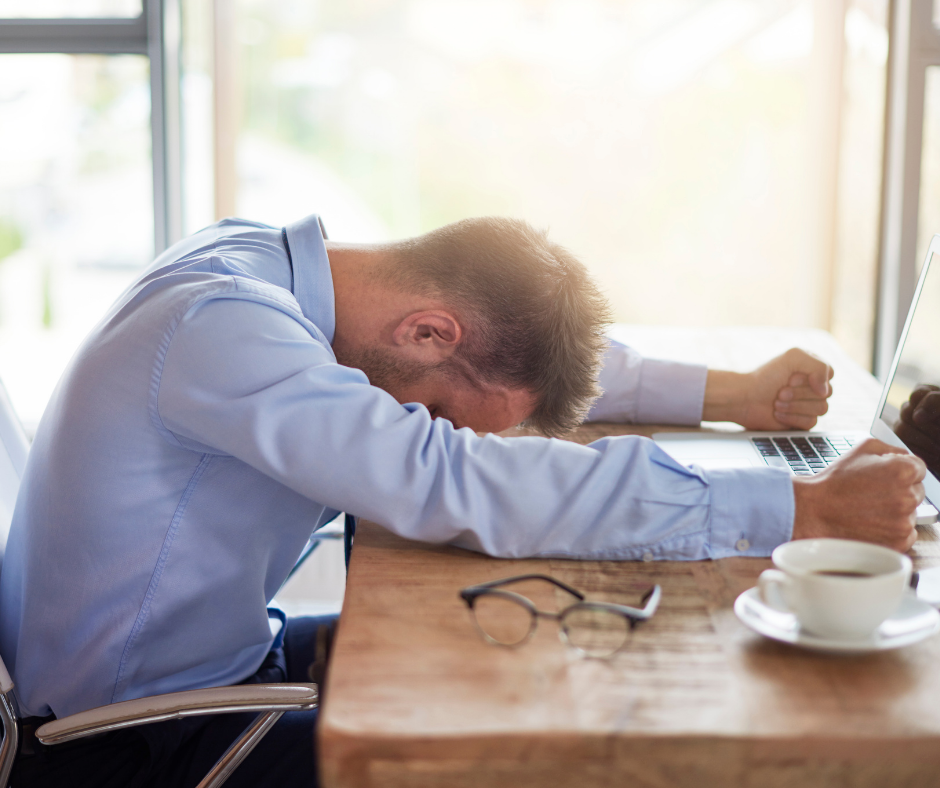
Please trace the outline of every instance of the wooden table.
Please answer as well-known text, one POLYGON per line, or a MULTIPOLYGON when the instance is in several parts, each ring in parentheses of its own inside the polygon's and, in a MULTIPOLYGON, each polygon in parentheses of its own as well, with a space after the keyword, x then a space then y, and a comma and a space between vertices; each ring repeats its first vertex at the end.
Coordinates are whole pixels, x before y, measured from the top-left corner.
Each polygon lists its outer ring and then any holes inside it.
MULTIPOLYGON (((322 777, 325 788, 371 787, 528 788, 635 786, 863 787, 940 785, 940 636, 901 650, 854 657, 814 654, 763 639, 738 623, 731 603, 770 564, 768 559, 738 558, 699 562, 584 562, 564 560, 502 561, 454 548, 428 546, 398 538, 372 524, 363 523, 357 536, 319 730, 322 777), (523 572, 546 572, 587 592, 590 598, 635 603, 641 589, 655 582, 663 586, 663 601, 654 619, 638 628, 630 647, 609 661, 583 659, 561 644, 554 622, 542 621, 532 641, 517 650, 484 644, 457 594, 463 586, 523 572)), ((879 388, 823 334, 803 333, 794 338, 832 360, 843 386, 822 426, 865 429, 879 388)), ((703 357, 725 351, 725 366, 749 367, 793 342, 794 333, 713 331, 696 334, 703 357)), ((915 566, 940 564, 940 542, 929 528, 915 547, 915 566)), ((525 590, 540 607, 555 604, 555 592, 535 584, 525 590)), ((626 430, 616 424, 583 428, 579 441, 626 430)), ((627 337, 646 350, 663 338, 654 332, 627 337)))

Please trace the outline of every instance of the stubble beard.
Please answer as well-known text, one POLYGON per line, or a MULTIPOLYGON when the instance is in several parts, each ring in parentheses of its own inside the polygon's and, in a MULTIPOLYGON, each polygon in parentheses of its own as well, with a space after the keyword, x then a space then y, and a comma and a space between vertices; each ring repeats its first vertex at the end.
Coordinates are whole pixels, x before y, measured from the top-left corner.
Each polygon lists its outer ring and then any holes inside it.
POLYGON ((442 363, 425 363, 398 358, 388 349, 375 346, 353 349, 336 357, 341 365, 361 370, 367 377, 371 385, 382 389, 393 396, 397 392, 426 378, 441 368, 442 363))

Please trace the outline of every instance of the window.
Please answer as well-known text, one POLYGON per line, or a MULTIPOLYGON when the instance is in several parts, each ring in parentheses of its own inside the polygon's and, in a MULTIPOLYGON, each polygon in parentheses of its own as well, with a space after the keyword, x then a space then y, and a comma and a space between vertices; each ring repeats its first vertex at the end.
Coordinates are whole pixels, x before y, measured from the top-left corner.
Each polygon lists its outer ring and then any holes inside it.
POLYGON ((759 324, 831 327, 840 51, 843 37, 842 5, 829 2, 742 0, 525 1, 407 0, 391 3, 313 3, 290 0, 239 0, 233 28, 240 82, 228 121, 237 126, 234 211, 277 225, 319 211, 334 239, 377 240, 415 234, 466 216, 497 213, 520 216, 549 231, 584 260, 611 298, 618 321, 690 325, 759 324))
POLYGON ((173 4, 135 0, 84 0, 73 2, 0 0, 0 61, 0 374, 27 429, 35 426, 68 359, 109 305, 166 244, 180 235, 179 145, 173 101, 173 4), (58 14, 89 17, 80 19, 52 18, 58 14))
POLYGON ((0 364, 4 380, 22 420, 36 424, 59 375, 80 341, 153 254, 153 211, 150 146, 150 102, 147 58, 134 55, 0 54, 0 277, 0 364))
POLYGON ((938 17, 935 0, 895 0, 891 5, 890 31, 891 45, 887 87, 879 267, 878 320, 875 353, 875 369, 879 376, 887 375, 913 294, 920 265, 930 236, 940 230, 940 218, 934 214, 938 203, 936 194, 937 160, 934 139, 938 121, 936 66, 940 66, 940 31, 937 26, 938 17))
POLYGON ((847 5, 844 23, 845 46, 843 55, 836 220, 835 266, 833 273, 831 331, 844 349, 863 367, 871 368, 875 334, 876 300, 882 172, 882 160, 886 73, 888 50, 888 0, 852 0, 847 5))

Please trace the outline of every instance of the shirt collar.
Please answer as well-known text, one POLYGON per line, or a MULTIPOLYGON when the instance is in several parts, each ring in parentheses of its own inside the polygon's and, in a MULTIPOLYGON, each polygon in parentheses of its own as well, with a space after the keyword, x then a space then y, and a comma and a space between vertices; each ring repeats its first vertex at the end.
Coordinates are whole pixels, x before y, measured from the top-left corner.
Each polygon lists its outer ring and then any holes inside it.
POLYGON ((322 331, 331 344, 335 331, 335 303, 332 276, 319 216, 314 214, 285 227, 293 273, 293 293, 304 315, 322 331))

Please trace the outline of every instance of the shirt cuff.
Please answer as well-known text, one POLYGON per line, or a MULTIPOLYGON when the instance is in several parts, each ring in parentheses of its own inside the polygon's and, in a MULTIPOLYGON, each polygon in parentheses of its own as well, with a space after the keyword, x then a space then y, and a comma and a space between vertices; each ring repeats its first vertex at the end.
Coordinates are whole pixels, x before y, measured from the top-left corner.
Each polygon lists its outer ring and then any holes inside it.
POLYGON ((768 556, 774 548, 792 538, 795 507, 792 478, 788 471, 774 468, 735 468, 703 471, 710 489, 709 557, 715 559, 733 556, 768 556))
POLYGON ((643 358, 642 363, 636 413, 636 423, 644 423, 694 426, 701 422, 704 401, 707 370, 705 366, 643 358))

